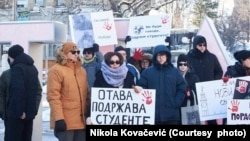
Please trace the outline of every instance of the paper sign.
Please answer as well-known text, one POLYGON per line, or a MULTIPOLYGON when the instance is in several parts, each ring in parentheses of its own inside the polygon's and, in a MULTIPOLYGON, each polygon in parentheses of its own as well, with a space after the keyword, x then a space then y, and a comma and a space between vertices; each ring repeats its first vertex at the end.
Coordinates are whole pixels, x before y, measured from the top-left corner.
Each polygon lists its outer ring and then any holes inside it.
POLYGON ((247 125, 245 124, 250 124, 250 100, 245 100, 235 99, 231 99, 233 100, 229 100, 227 106, 227 124, 230 125, 237 125, 242 124, 247 125))
POLYGON ((109 88, 91 88, 91 120, 94 125, 147 125, 154 124, 155 112, 155 90, 149 89, 144 89, 139 93, 135 93, 134 89, 109 88))
POLYGON ((228 82, 223 82, 223 80, 219 80, 203 82, 196 83, 196 88, 198 101, 200 117, 201 121, 216 119, 226 118, 227 116, 227 101, 233 99, 237 79, 248 80, 249 82, 250 78, 250 77, 240 77, 236 78, 230 78, 228 82))
POLYGON ((126 46, 126 47, 130 48, 147 47, 153 47, 160 44, 166 44, 165 41, 166 37, 170 36, 171 25, 172 21, 172 15, 155 15, 153 16, 142 16, 132 17, 130 18, 128 35, 131 36, 131 41, 128 42, 126 46))
POLYGON ((104 12, 83 13, 82 13, 74 15, 69 15, 69 22, 72 40, 77 44, 79 48, 88 48, 93 46, 93 43, 97 43, 101 46, 112 45, 117 44, 117 41, 116 30, 112 11, 106 11, 104 12))

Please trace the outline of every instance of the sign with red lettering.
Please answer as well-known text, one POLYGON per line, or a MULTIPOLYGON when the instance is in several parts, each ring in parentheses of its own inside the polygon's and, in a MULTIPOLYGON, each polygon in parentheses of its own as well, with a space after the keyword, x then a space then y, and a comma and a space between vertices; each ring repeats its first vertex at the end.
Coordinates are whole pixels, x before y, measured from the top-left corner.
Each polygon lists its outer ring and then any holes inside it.
POLYGON ((229 80, 225 81, 223 79, 219 80, 209 81, 196 83, 196 87, 198 102, 200 117, 201 121, 216 119, 226 118, 227 116, 227 101, 233 99, 235 95, 240 95, 236 92, 240 91, 245 94, 246 91, 248 91, 248 87, 247 87, 246 83, 250 81, 250 76, 245 76, 247 77, 242 77, 230 78, 229 80))
POLYGON ((151 89, 142 89, 140 92, 136 93, 134 89, 116 88, 92 88, 91 92, 91 120, 94 125, 149 125, 154 124, 155 112, 155 90, 151 89))
POLYGON ((236 125, 243 124, 245 125, 250 124, 250 99, 230 99, 232 100, 228 100, 227 109, 227 124, 230 125, 236 125))

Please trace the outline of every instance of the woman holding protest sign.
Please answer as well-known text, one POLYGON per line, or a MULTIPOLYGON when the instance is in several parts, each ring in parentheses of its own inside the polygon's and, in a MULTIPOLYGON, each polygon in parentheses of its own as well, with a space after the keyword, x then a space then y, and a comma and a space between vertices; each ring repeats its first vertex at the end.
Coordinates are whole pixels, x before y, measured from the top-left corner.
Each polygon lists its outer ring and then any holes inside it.
POLYGON ((117 88, 131 88, 135 85, 134 81, 134 77, 132 73, 128 71, 128 67, 127 69, 126 64, 124 61, 123 57, 120 53, 116 52, 109 52, 104 55, 104 60, 102 63, 101 70, 97 72, 95 81, 93 87, 98 87, 117 88))
MULTIPOLYGON (((96 79, 95 79, 93 87, 104 88, 134 88, 135 84, 134 82, 134 78, 133 74, 130 71, 129 72, 123 57, 121 54, 122 53, 114 52, 107 52, 104 56, 104 60, 102 61, 101 68, 96 74, 96 79)), ((90 109, 88 109, 88 111, 87 116, 88 116, 87 120, 87 124, 92 124, 92 122, 90 118, 90 109)))

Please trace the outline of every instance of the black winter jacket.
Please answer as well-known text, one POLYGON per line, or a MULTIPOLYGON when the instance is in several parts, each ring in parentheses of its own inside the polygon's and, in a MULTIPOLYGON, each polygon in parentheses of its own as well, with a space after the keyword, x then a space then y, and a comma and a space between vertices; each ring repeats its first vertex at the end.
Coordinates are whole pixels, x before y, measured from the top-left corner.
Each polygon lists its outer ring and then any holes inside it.
POLYGON ((22 53, 22 54, 16 57, 14 61, 11 65, 11 75, 9 89, 9 93, 8 95, 9 99, 7 105, 7 117, 9 118, 13 118, 18 119, 22 116, 23 112, 25 112, 27 121, 28 119, 34 119, 37 114, 39 105, 39 104, 36 103, 40 103, 42 90, 41 87, 39 89, 40 83, 38 77, 38 71, 34 65, 34 60, 28 55, 24 53, 22 53), (40 96, 36 94, 40 92, 40 96))

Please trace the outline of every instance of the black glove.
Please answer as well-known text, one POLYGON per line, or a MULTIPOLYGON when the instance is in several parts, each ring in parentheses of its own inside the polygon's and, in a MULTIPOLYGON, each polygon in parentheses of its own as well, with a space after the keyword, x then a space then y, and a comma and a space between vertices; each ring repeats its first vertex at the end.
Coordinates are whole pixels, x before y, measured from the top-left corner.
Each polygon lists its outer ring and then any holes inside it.
POLYGON ((94 52, 98 52, 99 50, 99 44, 95 43, 93 45, 94 52))
POLYGON ((170 44, 171 38, 169 36, 165 38, 165 42, 170 44))
POLYGON ((126 36, 125 39, 125 44, 127 44, 127 42, 131 41, 131 36, 126 36))
POLYGON ((57 120, 55 123, 55 129, 53 130, 58 131, 65 131, 66 129, 66 124, 64 120, 64 119, 60 120, 57 120))

